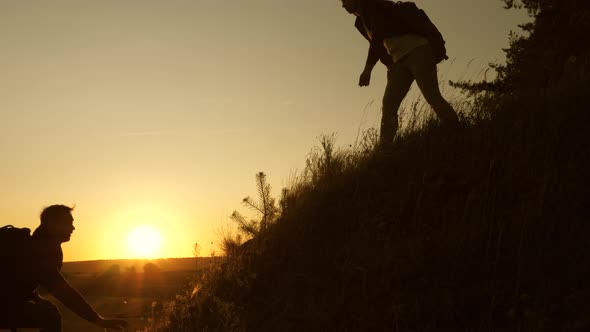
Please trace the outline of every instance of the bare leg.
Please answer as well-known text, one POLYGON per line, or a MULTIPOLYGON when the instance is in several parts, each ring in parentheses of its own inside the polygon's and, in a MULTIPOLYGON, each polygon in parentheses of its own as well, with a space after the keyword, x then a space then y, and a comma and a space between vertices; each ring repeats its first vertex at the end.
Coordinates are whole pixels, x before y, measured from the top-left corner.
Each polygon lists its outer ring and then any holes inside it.
POLYGON ((444 125, 451 128, 457 128, 459 124, 457 113, 452 107, 442 96, 439 89, 436 64, 429 45, 425 45, 417 48, 410 53, 404 61, 415 79, 425 99, 431 106, 444 125))
POLYGON ((391 145, 398 129, 398 110, 402 102, 409 90, 414 79, 411 72, 404 65, 397 63, 388 71, 387 78, 387 83, 383 98, 382 115, 380 133, 380 144, 383 146, 391 145))

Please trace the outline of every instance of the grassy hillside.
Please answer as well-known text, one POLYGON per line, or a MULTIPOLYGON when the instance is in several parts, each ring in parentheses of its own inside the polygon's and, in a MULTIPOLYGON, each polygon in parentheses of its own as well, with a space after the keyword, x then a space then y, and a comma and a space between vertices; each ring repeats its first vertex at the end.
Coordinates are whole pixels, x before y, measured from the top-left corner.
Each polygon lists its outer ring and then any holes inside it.
POLYGON ((588 173, 590 158, 587 89, 571 87, 544 97, 503 104, 500 109, 485 103, 473 105, 463 133, 446 133, 431 122, 401 137, 390 152, 376 152, 372 150, 333 152, 329 142, 325 142, 323 153, 311 156, 306 174, 286 192, 281 202, 281 213, 268 228, 246 244, 230 250, 225 262, 169 307, 168 330, 204 330, 287 331, 316 330, 467 331, 557 331, 590 328, 589 316, 590 236, 590 191, 588 173))
MULTIPOLYGON (((245 225, 244 230, 256 236, 239 247, 239 239, 227 239, 225 260, 167 306, 162 331, 590 331, 590 95, 587 67, 567 53, 574 50, 546 48, 552 40, 547 26, 529 26, 532 39, 513 40, 508 65, 499 68, 499 81, 474 87, 478 93, 473 103, 462 111, 465 127, 461 132, 445 132, 430 120, 401 134, 390 151, 375 151, 372 136, 369 134, 359 149, 335 152, 331 140, 323 140, 321 148, 309 154, 306 172, 284 191, 278 209, 264 209, 262 223, 245 225), (537 75, 545 67, 552 69, 551 75, 537 75)), ((550 12, 541 1, 527 0, 526 6, 541 2, 542 23, 552 24, 563 14, 550 12)), ((575 42, 577 55, 586 55, 586 48, 575 42)))

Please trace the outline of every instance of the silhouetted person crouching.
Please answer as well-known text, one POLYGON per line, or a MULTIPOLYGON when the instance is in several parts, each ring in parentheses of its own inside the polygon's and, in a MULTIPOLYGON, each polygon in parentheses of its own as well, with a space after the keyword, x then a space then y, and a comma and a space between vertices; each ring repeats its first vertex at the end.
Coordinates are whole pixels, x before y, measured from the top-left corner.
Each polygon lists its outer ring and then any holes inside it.
POLYGON ((443 98, 439 90, 436 64, 447 58, 442 37, 438 31, 423 12, 412 3, 395 2, 384 0, 341 0, 344 8, 350 13, 356 16, 355 26, 359 31, 370 43, 369 51, 364 69, 359 80, 359 86, 369 86, 372 69, 379 60, 388 68, 387 77, 387 85, 384 92, 380 133, 380 146, 385 147, 391 145, 398 129, 398 110, 412 83, 415 80, 425 99, 432 107, 444 125, 450 128, 457 128, 459 123, 457 114, 450 104, 443 98))
POLYGON ((0 231, 2 252, 1 257, 3 268, 0 278, 0 328, 12 328, 23 327, 40 328, 44 332, 54 332, 61 331, 61 314, 54 304, 40 297, 37 291, 38 286, 42 285, 54 296, 68 308, 76 313, 81 317, 103 328, 121 329, 127 326, 127 322, 120 320, 105 319, 98 314, 76 289, 71 286, 60 273, 63 261, 61 244, 69 241, 71 235, 75 228, 73 225, 72 208, 62 205, 53 205, 43 210, 40 225, 30 237, 30 229, 23 228, 3 227, 0 231))

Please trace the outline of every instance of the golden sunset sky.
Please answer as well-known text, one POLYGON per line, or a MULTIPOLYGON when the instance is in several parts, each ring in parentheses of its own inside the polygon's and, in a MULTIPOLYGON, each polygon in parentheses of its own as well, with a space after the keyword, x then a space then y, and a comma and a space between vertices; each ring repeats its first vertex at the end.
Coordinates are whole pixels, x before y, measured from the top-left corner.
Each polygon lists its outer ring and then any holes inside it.
MULTIPOLYGON (((241 198, 256 194, 254 175, 264 170, 277 196, 295 171, 303 169, 306 155, 316 143, 318 135, 336 132, 339 147, 354 144, 358 131, 378 125, 380 114, 380 103, 385 85, 385 69, 381 64, 375 68, 370 88, 358 88, 358 76, 363 68, 368 44, 353 27, 354 17, 342 10, 339 0, 159 0, 66 0, 0 0, 0 217, 1 223, 35 229, 42 208, 55 203, 74 205, 75 231, 70 242, 63 245, 65 261, 124 258, 133 256, 127 245, 130 232, 145 224, 160 231, 162 245, 154 257, 191 257, 194 242, 201 244, 203 256, 216 249, 217 230, 228 222, 233 209, 241 209, 241 198)), ((417 0, 444 34, 451 60, 439 65, 439 71, 447 79, 469 78, 484 70, 489 62, 502 61, 510 30, 527 20, 523 12, 503 10, 500 0, 417 0)), ((457 92, 445 87, 445 96, 457 96, 457 92)), ((415 98, 415 88, 409 98, 415 98)))

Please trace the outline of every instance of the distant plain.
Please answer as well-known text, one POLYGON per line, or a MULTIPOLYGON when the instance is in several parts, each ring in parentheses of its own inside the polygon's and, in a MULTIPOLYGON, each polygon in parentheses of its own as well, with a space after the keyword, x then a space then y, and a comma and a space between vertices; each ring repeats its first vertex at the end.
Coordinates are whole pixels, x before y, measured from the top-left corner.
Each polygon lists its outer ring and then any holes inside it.
MULTIPOLYGON (((207 257, 192 258, 144 259, 104 260, 71 262, 65 262, 62 268, 62 274, 87 300, 103 317, 125 319, 130 323, 128 331, 142 331, 153 324, 153 313, 162 309, 165 302, 173 298, 198 274, 216 262, 217 258, 207 257)), ((41 289, 41 295, 58 305, 63 317, 63 332, 70 332, 86 331, 91 332, 102 332, 102 329, 82 319, 65 307, 57 300, 41 289)), ((22 331, 36 331, 34 330, 18 330, 22 331)))

